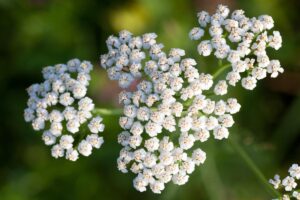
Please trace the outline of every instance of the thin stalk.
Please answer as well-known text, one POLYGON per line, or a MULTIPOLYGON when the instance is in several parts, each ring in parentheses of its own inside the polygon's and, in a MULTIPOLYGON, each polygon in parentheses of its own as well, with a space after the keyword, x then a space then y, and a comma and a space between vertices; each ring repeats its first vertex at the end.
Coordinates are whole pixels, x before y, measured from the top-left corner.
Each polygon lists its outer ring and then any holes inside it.
POLYGON ((122 109, 118 108, 106 109, 108 108, 95 108, 92 112, 96 114, 104 115, 108 116, 121 115, 123 111, 122 109))
POLYGON ((224 65, 216 71, 213 75, 213 79, 215 79, 224 71, 231 66, 231 64, 227 64, 225 65, 224 65))
POLYGON ((230 143, 232 147, 236 152, 243 160, 248 167, 256 176, 259 180, 264 186, 271 195, 276 198, 280 198, 281 194, 276 190, 274 189, 257 166, 247 153, 237 142, 233 141, 233 139, 229 139, 229 143, 230 143))
POLYGON ((219 59, 218 61, 218 65, 220 68, 223 64, 222 59, 219 59))

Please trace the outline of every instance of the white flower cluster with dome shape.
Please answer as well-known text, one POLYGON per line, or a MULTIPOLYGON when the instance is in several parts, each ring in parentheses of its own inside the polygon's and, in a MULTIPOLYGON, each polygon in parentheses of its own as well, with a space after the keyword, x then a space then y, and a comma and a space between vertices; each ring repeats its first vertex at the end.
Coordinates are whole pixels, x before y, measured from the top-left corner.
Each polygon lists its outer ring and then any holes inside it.
POLYGON ((283 73, 284 70, 281 66, 279 60, 271 60, 267 54, 267 48, 269 47, 278 50, 282 45, 282 39, 279 31, 270 32, 274 26, 274 22, 271 16, 266 15, 262 15, 257 18, 249 18, 245 15, 243 10, 236 10, 231 13, 227 6, 219 5, 215 13, 212 15, 205 11, 198 12, 198 21, 200 26, 192 29, 189 34, 190 39, 195 40, 201 40, 198 46, 198 51, 201 56, 208 56, 213 55, 218 59, 228 63, 228 66, 231 66, 231 71, 226 76, 226 80, 220 80, 216 85, 214 90, 216 95, 223 95, 227 93, 226 89, 228 85, 235 86, 240 80, 242 85, 245 89, 252 90, 256 87, 257 81, 266 78, 268 72, 272 78, 277 77, 279 73, 283 73))
POLYGON ((300 167, 298 164, 294 164, 288 169, 289 175, 282 179, 280 177, 277 173, 274 177, 274 178, 269 180, 270 184, 272 184, 275 189, 281 191, 283 194, 282 199, 284 200, 295 199, 300 200, 300 192, 298 187, 297 189, 298 183, 297 183, 300 179, 300 167))
POLYGON ((31 123, 34 130, 39 131, 43 130, 42 138, 46 145, 52 145, 51 155, 56 158, 63 157, 69 160, 76 161, 80 154, 84 156, 89 156, 92 152, 92 148, 100 148, 104 139, 97 134, 104 131, 104 127, 101 116, 93 116, 92 112, 94 105, 93 100, 86 96, 90 78, 90 71, 94 68, 89 61, 81 61, 77 59, 72 59, 66 64, 59 64, 52 66, 45 67, 42 71, 44 82, 31 85, 27 90, 29 97, 24 114, 25 121, 31 123), (89 129, 88 134, 82 129, 89 129))
POLYGON ((194 171, 195 167, 203 163, 206 158, 206 153, 194 144, 204 142, 212 135, 215 139, 220 140, 228 138, 229 134, 228 128, 235 124, 232 115, 240 111, 240 106, 235 98, 224 100, 214 100, 205 95, 205 92, 211 89, 213 84, 213 77, 208 74, 200 73, 196 67, 196 60, 189 58, 182 58, 185 54, 184 50, 175 48, 171 49, 168 55, 162 50, 163 45, 156 42, 156 35, 152 33, 145 34, 141 37, 133 37, 129 31, 121 31, 118 37, 110 36, 107 41, 109 53, 101 56, 101 64, 107 71, 111 79, 118 80, 121 87, 128 88, 136 80, 136 86, 134 91, 123 90, 119 96, 120 103, 124 105, 123 115, 119 121, 120 125, 124 130, 118 135, 118 142, 123 146, 118 159, 118 169, 124 173, 130 171, 137 175, 132 184, 137 190, 143 192, 149 186, 154 193, 161 193, 167 183, 171 181, 175 184, 180 185, 187 183, 190 174, 194 171), (141 55, 138 59, 136 55, 141 55))

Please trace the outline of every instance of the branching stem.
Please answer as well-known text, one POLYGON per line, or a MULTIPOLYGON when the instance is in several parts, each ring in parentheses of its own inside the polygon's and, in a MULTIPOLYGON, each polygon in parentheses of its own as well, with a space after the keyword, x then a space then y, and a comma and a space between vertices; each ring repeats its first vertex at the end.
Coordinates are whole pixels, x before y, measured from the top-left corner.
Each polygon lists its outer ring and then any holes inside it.
POLYGON ((276 190, 275 190, 265 177, 261 171, 250 157, 247 153, 237 142, 233 141, 233 139, 228 139, 229 143, 235 151, 243 160, 248 167, 256 176, 264 186, 270 194, 271 195, 276 198, 278 198, 280 199, 281 194, 276 190))
POLYGON ((213 79, 216 79, 220 74, 231 66, 231 64, 227 64, 222 66, 213 74, 213 79))

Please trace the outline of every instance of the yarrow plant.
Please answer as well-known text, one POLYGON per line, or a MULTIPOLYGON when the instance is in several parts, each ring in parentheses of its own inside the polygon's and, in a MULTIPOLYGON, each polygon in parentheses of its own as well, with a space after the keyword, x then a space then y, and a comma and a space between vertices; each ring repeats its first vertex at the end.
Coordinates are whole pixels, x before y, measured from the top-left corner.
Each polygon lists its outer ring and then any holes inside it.
POLYGON ((90 72, 93 67, 90 62, 86 61, 81 62, 77 59, 73 59, 66 64, 58 64, 54 66, 45 67, 42 71, 44 82, 31 85, 27 90, 29 97, 27 104, 28 108, 25 109, 24 114, 25 121, 31 123, 35 131, 43 131, 42 138, 46 145, 52 145, 51 153, 54 158, 63 157, 74 162, 79 158, 79 153, 85 156, 89 156, 92 152, 92 148, 100 148, 103 142, 103 137, 99 137, 98 133, 104 131, 104 125, 100 116, 94 116, 92 112, 94 108, 93 100, 86 96, 90 78, 90 72))
POLYGON ((272 184, 274 188, 275 189, 279 191, 283 194, 281 199, 284 200, 295 199, 300 200, 300 192, 299 188, 297 189, 299 178, 300 180, 300 167, 298 164, 294 164, 288 169, 289 175, 282 179, 280 177, 277 173, 274 177, 274 179, 269 179, 270 184, 272 184))
POLYGON ((227 19, 230 10, 225 6, 219 5, 215 14, 211 16, 205 11, 198 13, 200 28, 198 27, 192 29, 189 35, 191 39, 198 40, 205 37, 205 28, 209 31, 210 40, 202 40, 198 46, 198 51, 201 56, 209 56, 215 50, 214 56, 221 60, 226 59, 228 64, 220 67, 220 71, 231 66, 233 70, 228 73, 225 80, 220 80, 214 85, 214 80, 220 72, 212 75, 199 72, 199 67, 193 58, 182 58, 186 55, 184 49, 172 48, 168 54, 162 50, 164 45, 156 42, 156 33, 147 33, 140 37, 133 36, 128 30, 121 31, 118 37, 110 36, 107 41, 108 53, 101 56, 101 65, 107 72, 110 79, 118 81, 121 88, 128 89, 134 81, 136 85, 134 91, 126 90, 120 93, 120 102, 125 106, 119 122, 124 131, 119 134, 118 141, 123 147, 118 158, 118 169, 126 174, 129 170, 137 175, 133 182, 135 188, 139 191, 146 191, 147 185, 155 193, 160 193, 166 187, 163 185, 171 181, 175 184, 180 185, 187 183, 190 174, 194 171, 196 165, 201 165, 205 160, 206 154, 201 148, 195 148, 195 144, 207 141, 211 134, 215 139, 220 140, 228 138, 229 134, 228 130, 234 123, 232 115, 238 112, 241 106, 235 98, 217 98, 228 93, 228 84, 234 86, 242 77, 242 84, 244 88, 253 90, 258 80, 265 78, 267 72, 271 73, 271 77, 275 77, 283 71, 278 60, 269 60, 266 51, 267 46, 277 49, 281 46, 281 38, 279 32, 275 32, 269 37, 266 32, 273 27, 272 17, 264 15, 257 18, 248 19, 242 10, 233 11, 231 19, 227 19), (236 42, 237 49, 233 49, 236 42))
MULTIPOLYGON (((207 155, 205 151, 198 147, 210 138, 221 140, 229 138, 229 128, 234 125, 233 115, 240 111, 241 106, 235 98, 228 95, 230 86, 234 87, 240 81, 245 89, 252 90, 256 87, 257 81, 266 77, 268 72, 273 79, 284 71, 278 60, 271 60, 267 54, 267 48, 278 50, 281 46, 282 40, 279 31, 270 32, 274 25, 272 17, 264 15, 251 19, 245 16, 243 10, 236 10, 231 13, 225 5, 219 5, 215 13, 211 15, 205 11, 198 12, 198 18, 199 26, 192 29, 189 34, 191 40, 200 40, 197 48, 199 55, 204 57, 212 56, 219 62, 219 69, 213 74, 205 73, 200 71, 201 67, 196 63, 195 59, 186 57, 184 49, 172 48, 167 54, 163 49, 164 45, 157 42, 155 33, 147 33, 140 36, 135 36, 127 30, 121 31, 118 36, 109 36, 106 42, 108 50, 106 54, 101 55, 100 62, 111 80, 116 80, 123 90, 119 95, 119 102, 122 106, 122 114, 119 119, 119 123, 122 129, 118 136, 118 142, 122 147, 117 161, 118 169, 124 173, 131 172, 135 174, 133 185, 136 190, 143 192, 149 188, 155 193, 161 193, 165 188, 165 184, 171 181, 175 184, 182 185, 186 183, 196 167, 204 163, 207 155)), ((99 149, 104 139, 97 134, 105 129, 101 117, 97 116, 99 109, 95 108, 92 100, 86 96, 92 66, 88 61, 81 62, 75 59, 70 61, 65 65, 60 64, 53 67, 46 67, 43 71, 45 81, 40 84, 34 84, 28 90, 29 97, 28 106, 24 114, 26 122, 31 122, 34 130, 45 130, 42 137, 46 145, 52 145, 52 155, 56 158, 65 156, 69 160, 77 160, 78 152, 85 156, 90 155, 93 147, 99 149)))

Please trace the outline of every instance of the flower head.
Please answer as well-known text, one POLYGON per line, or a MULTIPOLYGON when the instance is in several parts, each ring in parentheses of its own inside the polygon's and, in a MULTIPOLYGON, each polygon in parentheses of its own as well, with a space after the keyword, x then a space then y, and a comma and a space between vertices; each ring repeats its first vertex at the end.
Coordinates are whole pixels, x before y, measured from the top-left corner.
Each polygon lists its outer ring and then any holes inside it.
MULTIPOLYGON (((235 99, 231 98, 226 101, 210 99, 205 93, 213 87, 213 78, 210 74, 199 73, 196 61, 190 58, 183 58, 185 51, 174 47, 167 54, 163 50, 163 45, 156 43, 156 34, 146 34, 140 37, 134 37, 131 33, 127 32, 130 36, 128 40, 124 41, 120 38, 124 31, 117 37, 111 36, 108 40, 108 54, 102 55, 101 60, 102 65, 112 79, 117 79, 121 87, 127 90, 120 93, 120 102, 124 104, 123 114, 120 118, 119 123, 124 130, 119 134, 118 141, 123 147, 118 158, 118 169, 126 174, 129 170, 137 176, 132 183, 137 190, 143 192, 149 187, 154 193, 161 193, 165 184, 171 181, 175 184, 181 185, 187 182, 190 174, 195 170, 195 166, 203 164, 206 158, 206 153, 199 148, 195 148, 195 144, 207 141, 212 133, 214 138, 220 140, 228 138, 229 134, 228 128, 232 126, 234 122, 231 115, 239 111, 240 106, 235 99), (132 77, 126 84, 120 84, 120 78, 123 74, 132 77), (130 59, 136 50, 143 55, 140 59, 134 60, 130 59), (117 67, 120 56, 129 62, 117 67), (136 40, 142 41, 142 45, 130 45, 136 40), (136 84, 133 90, 126 89, 133 83, 133 79, 136 84), (114 38, 118 46, 113 45, 110 38, 114 38), (110 76, 117 71, 121 76, 110 76), (122 50, 126 48, 126 54, 122 50), (141 66, 136 69, 136 65, 141 66), (135 76, 136 72, 140 76, 135 76)), ((227 85, 226 81, 220 81, 214 92, 220 95, 227 93, 227 85)), ((204 45, 202 50, 205 54, 210 50, 204 45)), ((191 35, 197 36, 196 29, 191 35)))
MULTIPOLYGON (((282 39, 279 31, 270 32, 274 25, 274 21, 271 16, 266 15, 262 15, 257 18, 250 18, 245 15, 243 10, 236 10, 231 13, 227 6, 219 5, 217 8, 215 13, 211 15, 204 11, 199 12, 198 15, 199 27, 194 27, 189 34, 190 39, 195 40, 200 40, 203 36, 208 35, 211 39, 201 40, 197 48, 200 56, 208 56, 212 54, 218 59, 227 61, 232 66, 232 70, 228 73, 224 82, 228 81, 229 85, 235 86, 237 82, 242 81, 242 85, 245 89, 252 90, 256 87, 257 81, 265 78, 267 73, 271 74, 271 77, 274 78, 284 71, 278 60, 270 60, 267 54, 267 48, 271 48, 278 50, 282 45, 282 39)), ((225 83, 219 82, 215 87, 215 93, 218 95, 223 95, 227 93, 225 89, 225 83)))
MULTIPOLYGON (((257 81, 266 77, 267 73, 274 77, 283 72, 279 62, 268 58, 266 48, 270 47, 276 49, 281 47, 282 40, 279 31, 274 31, 272 36, 267 32, 274 27, 274 21, 270 16, 264 15, 257 18, 247 18, 242 10, 236 10, 231 13, 227 6, 219 5, 215 13, 211 15, 205 11, 197 13, 199 25, 190 31, 189 36, 192 40, 200 40, 197 49, 200 56, 213 56, 230 66, 232 70, 225 76, 225 80, 215 81, 219 71, 212 75, 200 72, 195 60, 191 58, 185 58, 185 51, 177 48, 170 49, 169 54, 163 50, 164 45, 156 42, 157 34, 148 33, 138 37, 125 30, 120 32, 118 36, 110 36, 107 40, 108 53, 101 56, 101 65, 107 72, 110 79, 118 81, 120 87, 124 89, 119 96, 119 102, 124 105, 123 114, 118 121, 123 130, 119 135, 118 142, 123 146, 117 161, 119 170, 125 173, 129 171, 137 175, 132 183, 136 189, 141 192, 146 191, 148 186, 154 193, 160 193, 166 187, 163 185, 171 181, 175 184, 180 185, 185 184, 197 165, 203 164, 206 158, 206 154, 203 150, 194 147, 196 143, 206 142, 210 137, 221 141, 229 137, 229 129, 234 123, 232 115, 238 112, 241 106, 235 98, 224 98, 228 93, 229 86, 235 86, 240 80, 243 87, 251 91, 257 86, 257 81), (205 34, 209 34, 209 39, 202 40, 205 34)), ((283 181, 288 189, 294 186, 292 179, 283 181)), ((281 183, 276 179, 272 184, 277 185, 281 183)))
POLYGON ((94 104, 92 100, 86 96, 90 78, 90 72, 93 67, 89 61, 81 61, 77 59, 72 59, 66 64, 58 64, 54 66, 45 67, 42 72, 44 78, 44 82, 30 86, 27 90, 29 97, 27 107, 24 111, 24 117, 26 122, 30 122, 35 131, 43 130, 42 138, 46 145, 53 145, 51 155, 56 158, 65 156, 66 159, 73 161, 77 160, 80 154, 87 156, 91 153, 92 147, 99 148, 103 142, 103 138, 98 136, 98 132, 103 132, 104 128, 101 117, 93 115, 94 104), (84 128, 86 128, 92 133, 82 137, 84 128))

